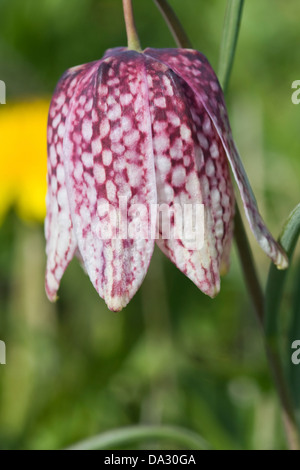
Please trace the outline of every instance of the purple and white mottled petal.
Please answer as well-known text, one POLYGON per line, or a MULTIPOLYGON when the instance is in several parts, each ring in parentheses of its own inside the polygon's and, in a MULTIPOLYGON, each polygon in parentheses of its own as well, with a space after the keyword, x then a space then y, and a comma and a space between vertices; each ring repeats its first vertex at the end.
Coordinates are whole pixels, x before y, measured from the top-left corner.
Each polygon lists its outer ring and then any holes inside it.
POLYGON ((47 213, 45 221, 45 229, 47 261, 45 285, 48 298, 52 301, 56 300, 56 295, 62 275, 73 256, 76 249, 76 242, 73 230, 65 183, 65 173, 63 163, 63 139, 65 128, 65 122, 69 111, 71 99, 79 80, 90 66, 90 63, 70 69, 63 75, 58 83, 52 99, 49 111, 47 132, 48 148, 48 170, 47 175, 48 181, 47 198, 46 196, 47 213))
POLYGON ((182 81, 182 86, 188 101, 190 111, 197 130, 197 140, 203 153, 205 162, 205 175, 211 181, 210 192, 207 202, 213 214, 213 230, 215 235, 218 252, 220 259, 220 274, 223 275, 228 272, 230 265, 230 254, 233 236, 233 224, 235 209, 235 200, 227 156, 224 147, 218 134, 215 129, 211 120, 201 102, 197 100, 195 95, 186 83, 182 81))
POLYGON ((107 58, 80 84, 72 101, 72 107, 66 126, 66 136, 64 142, 65 164, 67 187, 75 233, 80 253, 89 277, 100 296, 104 299, 111 310, 118 311, 125 307, 140 286, 148 269, 154 246, 154 241, 150 236, 155 227, 156 219, 150 216, 150 207, 157 202, 151 132, 151 125, 143 55, 133 52, 119 52, 107 58))
POLYGON ((163 63, 167 65, 190 86, 194 93, 199 106, 202 105, 210 117, 218 133, 224 147, 240 192, 244 207, 245 212, 252 230, 257 240, 261 247, 265 252, 279 268, 283 269, 287 267, 288 263, 287 257, 280 245, 275 241, 265 225, 259 213, 256 201, 233 139, 229 123, 222 90, 215 74, 212 68, 204 55, 197 51, 186 49, 146 49, 145 53, 159 60, 163 63))
MULTIPOLYGON (((220 289, 220 265, 223 257, 224 243, 228 238, 228 232, 232 218, 233 196, 227 160, 218 135, 207 139, 205 143, 197 137, 200 122, 206 115, 204 107, 200 110, 194 100, 193 93, 183 80, 161 63, 147 58, 147 73, 152 124, 153 143, 156 168, 156 178, 159 204, 168 206, 171 211, 179 207, 184 218, 185 207, 193 207, 194 217, 196 204, 204 204, 205 210, 204 243, 202 249, 197 249, 193 240, 187 240, 183 231, 176 224, 176 219, 164 212, 159 229, 159 237, 157 244, 182 272, 186 275, 207 295, 214 297, 220 289), (213 142, 217 143, 221 155, 217 161, 212 157, 211 147, 213 142), (227 195, 227 200, 220 195, 219 188, 227 195), (171 229, 169 238, 165 231, 169 224, 171 229)), ((184 226, 189 221, 184 219, 184 226)), ((232 235, 230 230, 229 242, 232 235)))

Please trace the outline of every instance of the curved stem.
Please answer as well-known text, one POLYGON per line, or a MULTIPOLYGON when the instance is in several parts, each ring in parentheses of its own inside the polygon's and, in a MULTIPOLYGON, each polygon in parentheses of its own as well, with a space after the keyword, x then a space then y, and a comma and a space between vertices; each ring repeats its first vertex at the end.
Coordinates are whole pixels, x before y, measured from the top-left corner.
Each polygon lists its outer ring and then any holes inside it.
MULTIPOLYGON (((280 350, 280 346, 278 338, 279 318, 279 312, 284 286, 287 275, 287 271, 283 271, 277 270, 275 266, 271 265, 268 278, 266 290, 265 309, 265 315, 264 324, 266 339, 271 353, 281 368, 280 350)), ((294 250, 300 234, 300 203, 292 212, 286 221, 279 240, 282 246, 288 254, 290 265, 293 256, 294 250)), ((277 379, 278 387, 285 386, 281 391, 283 399, 285 403, 285 417, 287 431, 289 434, 289 439, 291 443, 291 448, 299 449, 299 435, 297 429, 297 422, 291 397, 288 389, 285 385, 285 377, 283 376, 281 381, 277 379)))
MULTIPOLYGON (((235 224, 235 238, 246 283, 262 333, 267 357, 281 405, 283 416, 283 420, 289 447, 292 451, 299 449, 299 440, 295 415, 289 391, 287 385, 278 348, 277 342, 273 341, 269 341, 269 337, 265 333, 264 325, 265 317, 265 299, 257 274, 252 254, 239 210, 236 207, 235 224)), ((233 64, 237 43, 241 19, 244 0, 228 0, 228 3, 226 12, 219 65, 219 77, 225 94, 227 89, 233 64)))
POLYGON ((185 448, 193 450, 206 450, 210 448, 209 444, 199 435, 183 428, 170 426, 132 426, 108 432, 106 432, 83 441, 68 448, 67 450, 100 450, 113 448, 113 449, 139 442, 147 440, 160 439, 176 442, 185 448))
POLYGON ((247 235, 245 229, 238 206, 236 203, 235 214, 235 224, 234 229, 235 239, 244 275, 245 281, 249 291, 257 317, 261 326, 263 326, 264 308, 264 295, 258 277, 247 235))
MULTIPOLYGON (((290 397, 283 370, 279 352, 275 342, 270 342, 264 328, 265 302, 265 298, 257 274, 251 250, 241 216, 238 208, 236 205, 235 226, 235 238, 244 275, 247 287, 253 303, 255 312, 260 326, 265 346, 266 353, 273 376, 283 413, 283 418, 287 439, 290 449, 299 449, 299 438, 294 411, 290 397)), ((227 89, 234 60, 242 15, 244 0, 228 0, 224 24, 219 65, 219 79, 225 94, 227 89)), ((173 16, 167 14, 165 9, 164 14, 168 16, 166 21, 171 25, 171 29, 179 46, 184 47, 185 33, 182 40, 181 30, 183 31, 182 25, 179 29, 177 25, 178 19, 173 23, 173 16)), ((167 0, 153 0, 158 4, 167 4, 167 0)))
POLYGON ((132 5, 132 0, 123 0, 123 5, 124 17, 126 28, 127 37, 128 43, 128 49, 132 50, 141 51, 141 47, 140 43, 135 24, 132 5))
POLYGON ((177 16, 174 11, 171 7, 166 0, 153 0, 159 9, 167 24, 169 28, 178 47, 185 48, 192 48, 191 43, 177 16))
MULTIPOLYGON (((293 406, 283 370, 279 352, 279 346, 277 341, 271 336, 266 335, 264 326, 265 306, 265 301, 263 292, 259 283, 250 246, 248 240, 238 207, 236 205, 235 226, 235 238, 245 279, 254 307, 258 321, 260 325, 267 357, 281 404, 285 429, 288 442, 291 450, 297 450, 299 447, 297 424, 293 406)), ((285 271, 279 271, 273 265, 271 272, 276 271, 275 276, 279 273, 281 277, 286 275, 285 271)))
MULTIPOLYGON (((272 264, 271 264, 268 277, 266 291, 265 314, 265 320, 264 320, 266 335, 272 340, 277 337, 278 329, 278 322, 280 303, 282 297, 284 286, 288 272, 287 270, 279 270, 272 264)), ((284 226, 281 234, 279 238, 280 243, 288 255, 290 265, 295 247, 300 234, 300 203, 292 212, 288 218, 284 226)))

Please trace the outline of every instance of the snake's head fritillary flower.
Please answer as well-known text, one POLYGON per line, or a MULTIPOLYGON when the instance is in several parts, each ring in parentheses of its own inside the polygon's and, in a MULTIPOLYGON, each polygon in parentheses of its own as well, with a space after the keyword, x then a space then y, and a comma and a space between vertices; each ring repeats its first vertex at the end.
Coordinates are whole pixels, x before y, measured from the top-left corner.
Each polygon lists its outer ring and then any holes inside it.
POLYGON ((258 211, 256 202, 232 138, 222 91, 215 74, 207 60, 200 52, 187 49, 147 49, 141 53, 123 48, 108 50, 101 60, 69 69, 59 81, 50 106, 48 128, 48 185, 46 225, 47 255, 46 291, 50 300, 55 300, 61 278, 68 264, 75 254, 79 256, 95 288, 111 310, 121 310, 132 298, 140 286, 148 268, 155 242, 182 272, 187 276, 207 295, 214 297, 220 288, 220 271, 227 270, 233 234, 234 197, 230 166, 237 183, 250 226, 260 246, 279 268, 287 267, 287 258, 282 249, 269 233, 258 211), (148 233, 149 219, 140 211, 133 210, 136 205, 148 208, 162 204, 170 208, 185 204, 204 204, 204 240, 200 249, 192 249, 176 225, 176 220, 171 219, 176 236, 163 238, 160 233, 163 214, 151 217, 151 228, 156 227, 158 237, 104 237, 104 232, 109 233, 115 223, 115 208, 124 213, 129 227, 138 225, 148 233), (121 201, 126 198, 126 208, 121 209, 121 201))

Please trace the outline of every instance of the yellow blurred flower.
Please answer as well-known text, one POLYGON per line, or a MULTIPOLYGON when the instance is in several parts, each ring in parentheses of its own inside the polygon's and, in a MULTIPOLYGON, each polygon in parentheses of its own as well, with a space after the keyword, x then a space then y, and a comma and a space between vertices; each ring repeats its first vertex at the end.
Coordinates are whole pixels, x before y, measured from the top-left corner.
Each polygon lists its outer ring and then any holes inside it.
POLYGON ((46 137, 47 117, 50 100, 44 99, 34 101, 11 104, 1 105, 0 110, 0 223, 10 207, 14 206, 19 216, 28 221, 43 221, 46 212, 45 205, 47 161, 46 137))

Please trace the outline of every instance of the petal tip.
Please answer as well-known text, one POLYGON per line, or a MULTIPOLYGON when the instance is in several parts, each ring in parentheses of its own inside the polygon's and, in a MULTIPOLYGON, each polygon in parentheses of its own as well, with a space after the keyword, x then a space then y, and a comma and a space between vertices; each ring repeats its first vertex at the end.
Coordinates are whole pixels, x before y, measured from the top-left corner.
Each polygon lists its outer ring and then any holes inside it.
POLYGON ((45 290, 48 300, 55 303, 58 298, 57 293, 59 286, 59 285, 54 276, 51 272, 47 272, 46 274, 45 283, 45 290))
POLYGON ((49 289, 47 285, 46 285, 45 289, 47 297, 49 300, 50 301, 53 303, 57 301, 59 297, 57 295, 56 291, 53 291, 49 289))
POLYGON ((110 297, 104 299, 107 306, 109 310, 116 313, 122 311, 127 305, 129 301, 130 300, 124 297, 110 297))
POLYGON ((209 293, 208 292, 209 297, 213 299, 217 296, 220 291, 220 286, 213 286, 213 287, 209 293))
POLYGON ((278 254, 278 255, 277 259, 275 263, 278 270, 284 270, 288 268, 289 266, 289 262, 287 254, 281 248, 281 250, 278 254))
POLYGON ((207 283, 203 284, 199 286, 201 291, 212 299, 216 297, 220 291, 220 278, 218 275, 216 278, 215 276, 214 282, 207 283))

